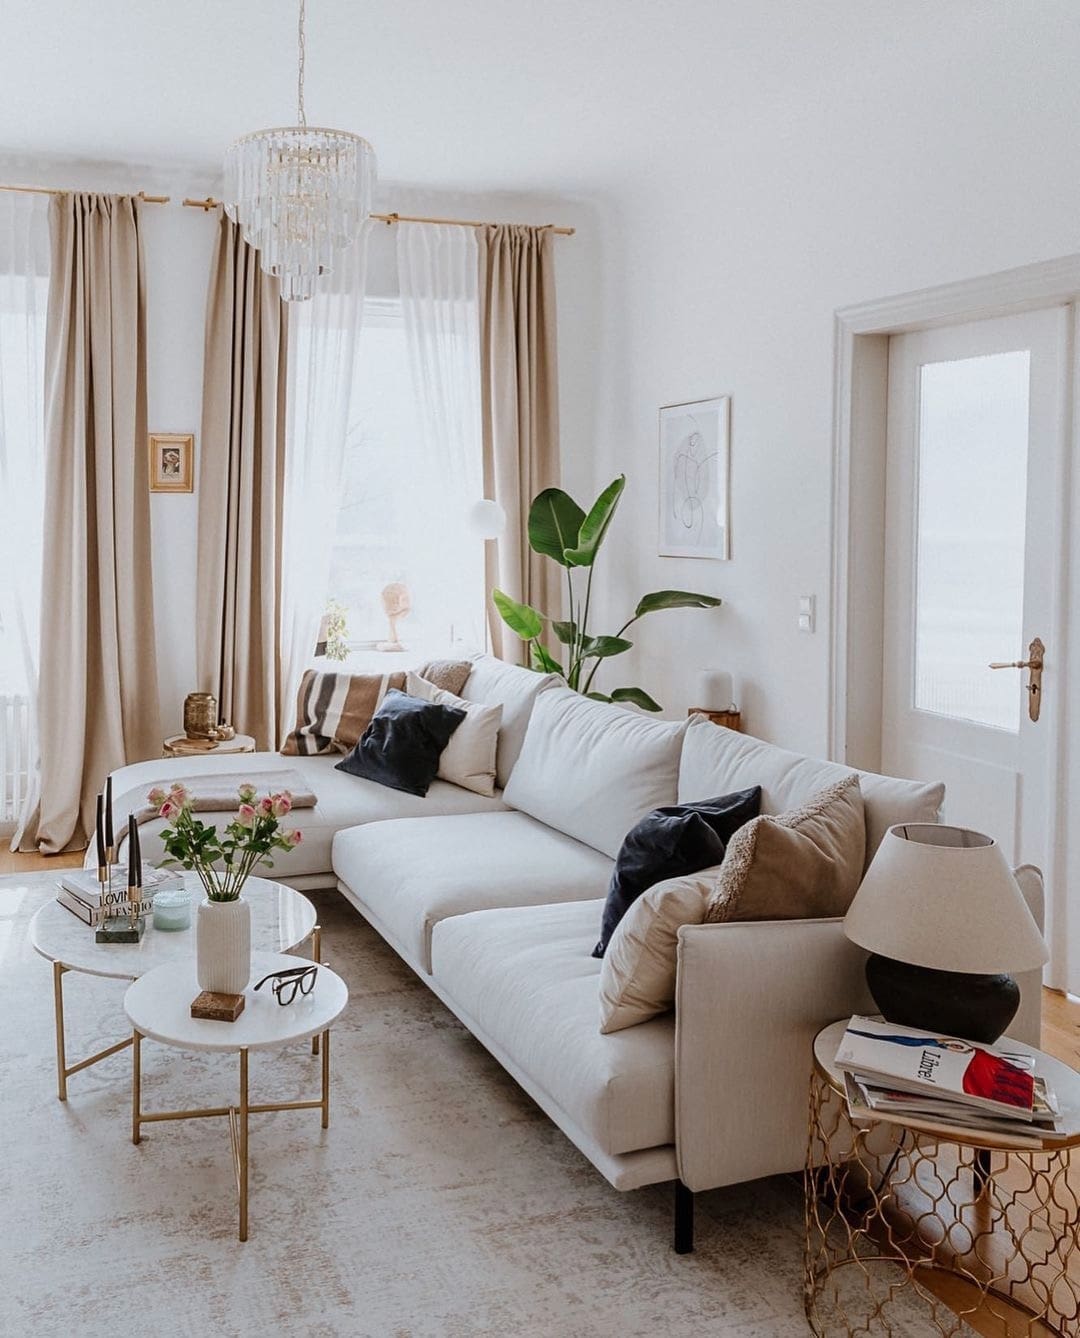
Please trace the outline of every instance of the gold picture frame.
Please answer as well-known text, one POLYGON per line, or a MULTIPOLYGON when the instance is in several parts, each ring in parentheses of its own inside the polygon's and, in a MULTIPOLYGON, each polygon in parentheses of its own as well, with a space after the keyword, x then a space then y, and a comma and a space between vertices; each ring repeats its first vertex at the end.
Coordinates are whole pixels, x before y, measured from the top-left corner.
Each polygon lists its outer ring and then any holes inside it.
POLYGON ((194 489, 194 434, 152 433, 148 437, 149 459, 149 487, 151 492, 176 493, 191 493, 194 489))

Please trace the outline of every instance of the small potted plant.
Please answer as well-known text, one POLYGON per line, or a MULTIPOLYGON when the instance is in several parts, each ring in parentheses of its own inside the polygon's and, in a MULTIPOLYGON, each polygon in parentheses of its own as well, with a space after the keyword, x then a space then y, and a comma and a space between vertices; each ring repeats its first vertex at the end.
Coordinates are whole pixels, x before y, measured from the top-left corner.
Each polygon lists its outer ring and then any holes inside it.
POLYGON ((250 906, 240 893, 256 865, 272 865, 272 851, 292 849, 301 842, 301 831, 280 829, 280 820, 290 812, 293 798, 287 790, 257 799, 255 786, 247 782, 238 788, 239 807, 235 817, 221 830, 200 821, 193 815, 193 795, 179 782, 168 789, 154 788, 147 799, 170 824, 161 831, 161 838, 168 855, 165 864, 176 864, 197 874, 207 895, 197 913, 197 974, 201 990, 241 994, 250 979, 250 906))

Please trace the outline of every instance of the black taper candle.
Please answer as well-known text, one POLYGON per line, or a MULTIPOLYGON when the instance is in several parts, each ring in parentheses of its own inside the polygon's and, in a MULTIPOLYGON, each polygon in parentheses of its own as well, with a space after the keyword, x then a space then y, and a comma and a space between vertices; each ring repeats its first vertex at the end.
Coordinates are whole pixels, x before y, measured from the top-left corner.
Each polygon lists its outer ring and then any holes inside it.
POLYGON ((134 842, 135 852, 135 863, 136 885, 141 891, 142 885, 142 873, 141 840, 137 823, 134 827, 132 838, 134 842))
POLYGON ((111 774, 107 777, 104 802, 104 841, 106 849, 115 852, 112 785, 112 778, 111 774))
POLYGON ((96 849, 98 873, 99 879, 104 876, 103 872, 106 867, 106 848, 103 816, 104 800, 100 792, 97 797, 96 816, 96 849))
POLYGON ((129 815, 127 832, 128 840, 128 886, 129 890, 139 886, 138 879, 139 859, 137 829, 134 815, 129 815))

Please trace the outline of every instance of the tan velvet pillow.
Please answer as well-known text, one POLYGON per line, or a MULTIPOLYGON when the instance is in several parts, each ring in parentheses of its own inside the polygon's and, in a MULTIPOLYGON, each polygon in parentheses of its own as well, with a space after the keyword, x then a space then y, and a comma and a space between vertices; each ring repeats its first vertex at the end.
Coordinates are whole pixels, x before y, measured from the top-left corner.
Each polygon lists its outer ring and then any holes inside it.
POLYGON ((863 876, 865 845, 865 819, 858 775, 854 773, 820 790, 804 806, 776 816, 761 816, 740 827, 729 843, 705 916, 705 922, 742 921, 825 917, 845 915, 863 876))
POLYGON ((489 705, 468 701, 440 688, 417 674, 409 672, 406 679, 406 691, 410 696, 465 711, 465 717, 454 731, 440 757, 437 775, 442 779, 487 797, 494 796, 498 736, 503 713, 503 704, 489 705))
POLYGON ((702 923, 721 865, 697 873, 656 883, 635 901, 619 923, 607 947, 599 976, 600 1032, 607 1034, 638 1024, 670 1009, 674 1003, 677 969, 677 940, 680 925, 702 923))

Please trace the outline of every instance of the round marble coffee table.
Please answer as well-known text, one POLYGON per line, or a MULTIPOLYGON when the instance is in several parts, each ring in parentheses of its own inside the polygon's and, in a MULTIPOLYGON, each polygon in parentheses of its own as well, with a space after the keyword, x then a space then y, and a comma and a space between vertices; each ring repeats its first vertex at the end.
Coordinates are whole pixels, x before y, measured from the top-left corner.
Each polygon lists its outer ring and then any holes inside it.
MULTIPOLYGON (((67 1100, 67 1078, 133 1044, 130 1036, 73 1065, 67 1065, 64 1020, 63 976, 69 971, 132 981, 158 966, 188 960, 194 965, 195 951, 194 913, 190 929, 175 931, 154 930, 149 916, 143 938, 138 944, 96 944, 93 929, 53 899, 37 910, 29 926, 30 946, 53 964, 58 1100, 67 1100)), ((244 884, 244 896, 251 904, 251 940, 253 952, 287 952, 311 940, 312 957, 317 961, 321 958, 321 933, 314 905, 300 892, 273 880, 252 876, 244 884)), ((194 904, 202 894, 196 879, 189 884, 194 904)), ((317 1032, 312 1049, 318 1053, 317 1032)))
POLYGON ((319 965, 313 988, 306 996, 297 990, 291 1002, 283 1006, 273 994, 269 980, 258 992, 253 986, 271 973, 308 965, 305 959, 280 954, 252 953, 252 979, 244 992, 245 1006, 236 1021, 226 1022, 191 1018, 190 1005, 198 990, 194 960, 173 962, 145 973, 128 988, 123 1005, 133 1028, 132 1142, 139 1145, 143 1123, 225 1116, 229 1119, 239 1211, 239 1240, 248 1238, 248 1123, 250 1113, 320 1108, 322 1129, 329 1128, 330 1028, 348 1003, 348 990, 341 978, 324 965, 319 965), (184 1051, 238 1052, 239 1058, 239 1106, 146 1112, 141 1104, 141 1043, 144 1038, 184 1051), (248 1064, 250 1051, 273 1049, 311 1038, 321 1038, 321 1094, 318 1099, 256 1104, 249 1103, 248 1064))

